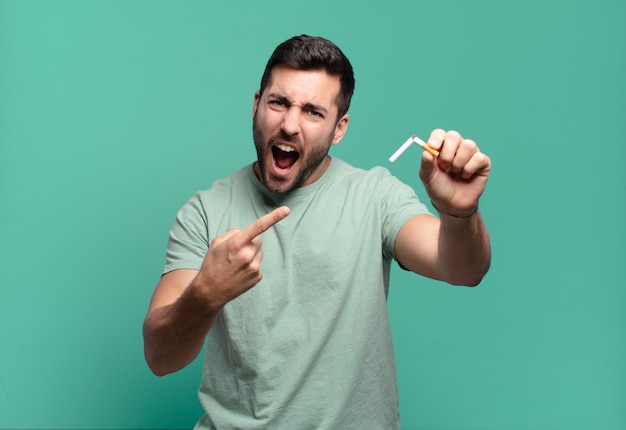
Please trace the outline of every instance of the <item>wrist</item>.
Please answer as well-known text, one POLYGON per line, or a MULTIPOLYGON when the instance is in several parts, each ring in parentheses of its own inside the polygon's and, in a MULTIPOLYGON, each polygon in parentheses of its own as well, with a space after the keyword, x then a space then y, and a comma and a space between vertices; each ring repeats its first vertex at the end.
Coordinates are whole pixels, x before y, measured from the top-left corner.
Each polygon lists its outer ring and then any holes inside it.
POLYGON ((476 204, 473 209, 469 212, 464 214, 455 214, 443 211, 439 209, 431 199, 431 203, 435 210, 441 215, 462 219, 468 219, 472 217, 478 212, 479 206, 478 201, 476 204))
POLYGON ((190 284, 184 294, 189 300, 191 306, 195 308, 193 312, 200 314, 204 314, 208 316, 218 314, 226 303, 222 298, 214 293, 215 289, 209 284, 198 274, 190 284))

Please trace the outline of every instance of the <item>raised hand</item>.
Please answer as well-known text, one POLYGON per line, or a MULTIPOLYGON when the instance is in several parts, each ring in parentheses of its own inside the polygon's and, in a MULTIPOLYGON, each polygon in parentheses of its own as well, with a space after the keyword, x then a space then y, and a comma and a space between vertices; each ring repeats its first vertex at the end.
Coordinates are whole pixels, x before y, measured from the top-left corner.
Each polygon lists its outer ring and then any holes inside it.
POLYGON ((427 144, 440 152, 439 156, 435 157, 424 150, 419 174, 428 194, 436 208, 442 213, 462 217, 474 211, 485 188, 491 167, 491 159, 486 155, 481 153, 475 142, 469 139, 464 139, 457 131, 446 131, 437 129, 432 132, 427 144))
POLYGON ((210 245, 201 268, 193 283, 201 299, 206 300, 211 309, 220 309, 229 301, 244 293, 254 286, 262 279, 261 264, 263 256, 261 234, 289 215, 290 209, 285 205, 261 217, 243 230, 234 229, 214 239, 210 245))

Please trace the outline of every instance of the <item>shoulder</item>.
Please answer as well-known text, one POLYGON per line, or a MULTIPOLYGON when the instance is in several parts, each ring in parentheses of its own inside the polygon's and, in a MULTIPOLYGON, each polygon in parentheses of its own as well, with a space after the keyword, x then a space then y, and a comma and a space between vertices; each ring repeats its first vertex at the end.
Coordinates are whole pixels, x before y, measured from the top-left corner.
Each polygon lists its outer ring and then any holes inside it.
POLYGON ((376 166, 369 168, 362 168, 356 167, 340 159, 334 158, 333 161, 336 165, 332 181, 333 185, 344 186, 351 189, 362 189, 372 193, 379 192, 385 195, 400 190, 407 191, 412 193, 413 189, 394 176, 387 168, 380 166, 376 166))
POLYGON ((211 183, 210 187, 196 192, 191 199, 200 202, 204 202, 209 201, 214 202, 221 199, 231 199, 236 191, 249 189, 253 186, 250 177, 252 174, 252 168, 250 164, 224 177, 218 179, 211 183))
POLYGON ((335 166, 335 172, 337 176, 355 180, 370 180, 374 181, 382 179, 388 179, 400 181, 392 175, 389 170, 381 166, 376 166, 369 168, 364 168, 356 167, 336 157, 332 159, 335 166))
POLYGON ((199 195, 214 193, 219 193, 234 187, 240 187, 247 183, 251 184, 250 178, 252 174, 252 165, 247 165, 237 170, 226 176, 218 179, 213 182, 209 188, 198 192, 199 195))
POLYGON ((241 198, 242 193, 248 194, 251 189, 250 181, 248 177, 250 175, 251 167, 247 166, 213 182, 209 188, 197 191, 180 207, 177 214, 177 218, 179 222, 185 224, 193 220, 202 221, 203 224, 208 224, 209 220, 215 217, 220 217, 224 209, 230 207, 233 201, 241 198))

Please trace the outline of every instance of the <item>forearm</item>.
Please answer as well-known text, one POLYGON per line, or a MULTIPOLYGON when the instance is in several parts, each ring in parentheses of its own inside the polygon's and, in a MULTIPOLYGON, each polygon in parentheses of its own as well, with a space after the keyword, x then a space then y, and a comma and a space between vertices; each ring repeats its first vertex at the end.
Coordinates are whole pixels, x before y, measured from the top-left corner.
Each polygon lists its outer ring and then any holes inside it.
POLYGON ((477 286, 488 270, 491 262, 491 249, 489 235, 480 213, 478 212, 469 218, 458 218, 447 215, 441 215, 441 219, 438 249, 438 269, 442 279, 454 285, 477 286))
POLYGON ((154 374, 161 376, 180 370, 193 361, 202 348, 207 334, 219 314, 219 310, 209 310, 198 300, 194 298, 192 289, 188 288, 182 296, 174 303, 151 310, 145 319, 143 328, 144 342, 144 351, 146 362, 154 374))

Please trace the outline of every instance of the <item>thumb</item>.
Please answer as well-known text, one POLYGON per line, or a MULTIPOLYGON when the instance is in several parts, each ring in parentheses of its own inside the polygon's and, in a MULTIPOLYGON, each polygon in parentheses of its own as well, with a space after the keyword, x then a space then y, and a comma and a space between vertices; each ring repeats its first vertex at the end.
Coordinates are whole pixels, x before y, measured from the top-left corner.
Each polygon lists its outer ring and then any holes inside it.
POLYGON ((237 229, 232 229, 227 232, 213 239, 211 243, 211 245, 215 246, 220 244, 221 243, 226 241, 231 237, 238 233, 241 230, 237 229))
POLYGON ((428 184, 434 176, 437 168, 437 161, 435 157, 431 154, 426 151, 423 151, 419 173, 419 177, 424 184, 428 184))

